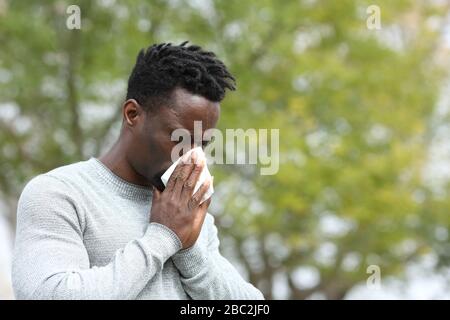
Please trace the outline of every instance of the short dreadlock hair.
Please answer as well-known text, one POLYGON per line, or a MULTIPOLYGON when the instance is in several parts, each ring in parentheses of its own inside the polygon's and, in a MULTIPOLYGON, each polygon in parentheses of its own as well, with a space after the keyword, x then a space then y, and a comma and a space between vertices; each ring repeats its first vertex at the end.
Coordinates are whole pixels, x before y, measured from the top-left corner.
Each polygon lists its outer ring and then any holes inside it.
POLYGON ((205 51, 199 46, 193 45, 185 45, 189 42, 187 40, 179 45, 173 45, 169 43, 154 44, 146 49, 142 49, 137 56, 137 60, 128 81, 127 99, 134 99, 143 106, 148 108, 159 104, 170 97, 171 92, 177 87, 181 87, 187 90, 193 94, 198 94, 214 102, 220 102, 224 98, 226 89, 235 90, 235 79, 227 69, 223 62, 219 60, 213 52, 205 51))

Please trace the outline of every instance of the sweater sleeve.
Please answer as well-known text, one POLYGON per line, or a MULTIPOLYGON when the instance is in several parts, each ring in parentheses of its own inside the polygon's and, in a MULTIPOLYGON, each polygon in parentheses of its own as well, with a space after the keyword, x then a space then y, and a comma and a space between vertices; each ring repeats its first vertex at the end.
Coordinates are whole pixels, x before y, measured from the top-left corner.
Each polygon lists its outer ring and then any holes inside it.
POLYGON ((151 278, 163 269, 164 262, 181 249, 181 243, 176 234, 166 227, 156 223, 149 224, 145 234, 139 239, 131 241, 117 251, 109 264, 101 267, 91 267, 87 251, 83 243, 83 232, 78 214, 68 186, 64 182, 50 176, 41 175, 29 182, 22 193, 18 205, 18 215, 16 239, 14 252, 12 276, 14 291, 17 299, 134 299, 140 293, 151 278))
POLYGON ((217 229, 214 223, 214 217, 208 213, 205 222, 208 233, 208 244, 205 246, 198 241, 190 248, 180 251, 173 256, 172 260, 180 272, 181 276, 181 280, 185 290, 189 294, 191 298, 196 300, 213 299, 222 299, 226 300, 235 299, 240 299, 259 300, 264 298, 261 292, 251 284, 244 280, 228 260, 223 257, 219 251, 219 240, 217 234, 217 229))

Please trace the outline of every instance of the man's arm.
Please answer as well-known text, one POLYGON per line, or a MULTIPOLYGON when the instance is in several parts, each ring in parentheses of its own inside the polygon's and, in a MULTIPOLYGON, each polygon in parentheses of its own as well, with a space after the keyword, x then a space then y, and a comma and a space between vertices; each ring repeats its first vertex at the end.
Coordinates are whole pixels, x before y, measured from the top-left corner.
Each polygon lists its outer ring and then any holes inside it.
POLYGON ((208 231, 208 242, 207 246, 202 246, 198 242, 190 248, 180 251, 173 256, 172 260, 180 272, 183 285, 185 290, 192 299, 265 299, 260 291, 252 285, 244 280, 230 262, 221 255, 219 251, 219 240, 217 234, 217 229, 214 223, 214 219, 212 215, 208 214, 205 220, 205 226, 208 231))
POLYGON ((130 242, 122 249, 118 250, 111 262, 105 266, 91 268, 87 252, 83 243, 80 222, 74 203, 69 195, 68 186, 63 182, 49 176, 41 175, 30 182, 23 191, 18 206, 18 222, 12 276, 14 290, 17 299, 135 299, 151 278, 161 270, 165 261, 181 248, 181 243, 177 236, 168 228, 158 223, 150 223, 143 237, 130 242))

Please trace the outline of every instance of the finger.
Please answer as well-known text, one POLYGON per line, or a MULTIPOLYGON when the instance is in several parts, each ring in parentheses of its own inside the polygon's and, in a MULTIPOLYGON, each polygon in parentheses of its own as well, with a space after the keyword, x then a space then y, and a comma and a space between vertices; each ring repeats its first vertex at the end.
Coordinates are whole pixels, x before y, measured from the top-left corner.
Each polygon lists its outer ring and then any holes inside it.
POLYGON ((194 164, 190 161, 190 156, 188 161, 184 162, 178 175, 176 178, 175 185, 173 189, 172 196, 173 197, 177 199, 179 199, 181 195, 183 187, 186 181, 194 168, 194 164))
POLYGON ((161 193, 157 188, 153 186, 152 191, 152 196, 153 200, 157 200, 160 199, 161 193))
POLYGON ((182 169, 182 165, 185 163, 187 158, 188 158, 189 154, 188 155, 187 153, 183 155, 180 161, 176 167, 169 178, 168 182, 165 189, 166 190, 169 192, 173 192, 174 186, 175 188, 177 178, 182 169))
POLYGON ((193 152, 192 159, 194 163, 194 167, 189 177, 185 182, 183 188, 181 197, 186 200, 189 200, 192 196, 199 177, 205 165, 205 163, 203 159, 199 162, 198 160, 197 162, 197 155, 193 152))
POLYGON ((209 207, 212 200, 212 197, 209 197, 208 199, 203 202, 200 206, 201 209, 206 211, 209 207))
POLYGON ((188 207, 192 210, 197 208, 200 204, 200 202, 202 199, 204 195, 208 190, 211 182, 210 180, 206 180, 199 189, 191 198, 188 203, 188 207))

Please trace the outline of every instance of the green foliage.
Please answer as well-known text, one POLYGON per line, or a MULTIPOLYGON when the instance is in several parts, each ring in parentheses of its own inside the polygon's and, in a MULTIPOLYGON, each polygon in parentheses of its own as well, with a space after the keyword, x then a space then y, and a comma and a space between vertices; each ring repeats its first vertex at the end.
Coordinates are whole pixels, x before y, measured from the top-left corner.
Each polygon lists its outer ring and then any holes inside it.
POLYGON ((280 171, 274 176, 261 176, 258 168, 243 166, 215 166, 217 192, 212 209, 221 228, 224 250, 244 267, 253 283, 260 287, 268 298, 272 297, 275 278, 279 274, 286 279, 291 298, 304 298, 318 291, 328 298, 342 298, 354 285, 367 280, 366 267, 378 263, 384 275, 401 276, 406 264, 431 251, 438 254, 441 265, 449 265, 448 242, 436 239, 434 230, 438 227, 448 229, 450 222, 448 216, 449 202, 435 196, 423 182, 423 170, 428 158, 428 147, 433 131, 430 121, 445 74, 435 59, 439 45, 439 34, 426 24, 430 17, 444 17, 449 7, 413 1, 376 1, 381 8, 382 30, 367 30, 367 1, 255 1, 86 1, 76 1, 81 9, 82 30, 68 30, 65 26, 68 1, 5 1, 0 12, 0 73, 0 113, 18 111, 14 118, 2 116, 0 143, 2 166, 0 174, 0 196, 11 208, 10 217, 14 221, 15 202, 26 181, 35 175, 61 165, 99 155, 116 136, 127 78, 139 49, 155 42, 188 40, 214 51, 226 62, 238 80, 238 91, 230 94, 223 103, 219 128, 280 128, 280 171), (319 270, 320 281, 311 288, 298 288, 292 275, 300 265, 319 270), (342 226, 335 233, 324 227, 326 221, 333 226, 342 226))

